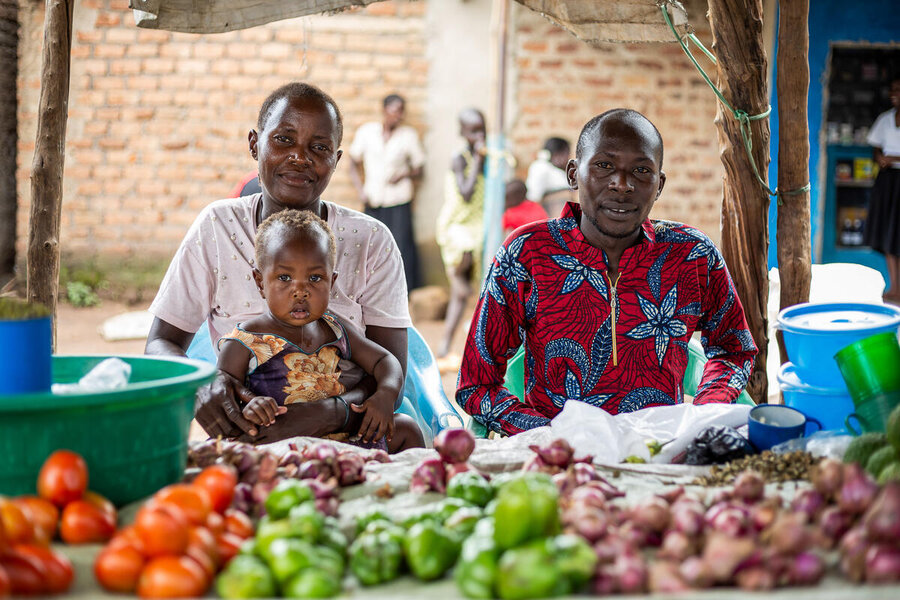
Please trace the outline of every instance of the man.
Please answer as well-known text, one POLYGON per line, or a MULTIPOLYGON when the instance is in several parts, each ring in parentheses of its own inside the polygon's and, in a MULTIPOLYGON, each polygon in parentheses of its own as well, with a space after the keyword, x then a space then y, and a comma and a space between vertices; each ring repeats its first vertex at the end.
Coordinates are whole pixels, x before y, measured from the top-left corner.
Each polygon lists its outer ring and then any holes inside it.
POLYGON ((561 218, 524 226, 500 248, 486 279, 465 347, 456 400, 476 421, 495 431, 512 434, 548 423, 570 398, 590 403, 615 414, 652 406, 681 403, 688 342, 694 330, 700 330, 708 361, 694 403, 733 402, 746 384, 756 351, 737 295, 720 252, 702 232, 682 224, 647 219, 665 184, 662 138, 652 123, 636 111, 617 109, 599 115, 587 123, 579 136, 575 159, 566 164, 569 186, 578 192, 579 203, 567 203, 561 218), (525 397, 522 402, 503 387, 507 360, 525 342, 525 397))
POLYGON ((405 101, 400 95, 392 94, 383 99, 383 122, 369 122, 359 128, 348 153, 351 161, 350 177, 366 213, 384 223, 392 233, 403 258, 407 288, 411 290, 419 286, 418 257, 413 232, 411 208, 415 190, 414 181, 421 177, 425 160, 424 154, 415 129, 402 125, 405 114, 405 101))

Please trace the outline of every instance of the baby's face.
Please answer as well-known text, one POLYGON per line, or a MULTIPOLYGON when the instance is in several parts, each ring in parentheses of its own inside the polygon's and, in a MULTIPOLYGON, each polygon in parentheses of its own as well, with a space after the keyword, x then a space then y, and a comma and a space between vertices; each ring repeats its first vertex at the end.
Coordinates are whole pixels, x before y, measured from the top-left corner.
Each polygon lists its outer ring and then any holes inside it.
POLYGON ((265 262, 256 276, 259 289, 266 301, 271 315, 288 326, 298 327, 321 318, 328 306, 329 298, 336 274, 328 250, 328 239, 324 234, 312 236, 274 236, 269 240, 265 262))

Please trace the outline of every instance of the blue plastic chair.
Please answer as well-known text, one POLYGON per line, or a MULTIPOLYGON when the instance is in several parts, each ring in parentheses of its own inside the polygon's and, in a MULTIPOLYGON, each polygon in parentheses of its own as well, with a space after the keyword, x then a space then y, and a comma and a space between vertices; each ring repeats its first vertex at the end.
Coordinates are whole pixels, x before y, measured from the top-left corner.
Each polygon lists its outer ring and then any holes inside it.
MULTIPOLYGON (((414 327, 409 327, 408 332, 408 343, 407 374, 405 379, 402 403, 396 412, 408 415, 416 421, 423 433, 426 443, 430 447, 435 436, 444 429, 463 426, 464 421, 444 392, 439 371, 432 353, 424 339, 414 327)), ((212 345, 207 323, 204 323, 195 335, 186 353, 189 358, 215 363, 217 358, 212 345)))

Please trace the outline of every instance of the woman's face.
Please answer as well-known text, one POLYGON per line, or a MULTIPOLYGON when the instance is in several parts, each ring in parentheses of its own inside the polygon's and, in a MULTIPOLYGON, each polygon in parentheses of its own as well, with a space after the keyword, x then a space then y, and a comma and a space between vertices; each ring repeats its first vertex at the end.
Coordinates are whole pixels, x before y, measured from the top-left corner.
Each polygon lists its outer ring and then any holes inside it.
POLYGON ((338 147, 336 116, 329 105, 316 98, 283 98, 274 104, 261 132, 251 131, 249 138, 251 155, 258 161, 259 176, 264 199, 282 208, 307 209, 312 208, 326 188, 342 154, 338 147))

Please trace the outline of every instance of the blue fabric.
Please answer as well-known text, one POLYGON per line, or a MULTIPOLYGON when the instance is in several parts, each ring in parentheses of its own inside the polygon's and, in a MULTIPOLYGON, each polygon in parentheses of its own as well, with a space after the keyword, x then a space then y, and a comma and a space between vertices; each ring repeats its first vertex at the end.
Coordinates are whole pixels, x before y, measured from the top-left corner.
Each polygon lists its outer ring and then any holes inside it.
MULTIPOLYGON (((433 355, 425 340, 413 326, 408 331, 408 348, 407 371, 401 406, 395 411, 411 417, 416 421, 423 433, 427 447, 431 447, 434 436, 444 429, 463 426, 463 420, 444 392, 440 374, 433 355)), ((195 335, 187 351, 187 357, 194 359, 201 360, 215 364, 217 359, 211 341, 207 324, 205 322, 195 335)))

